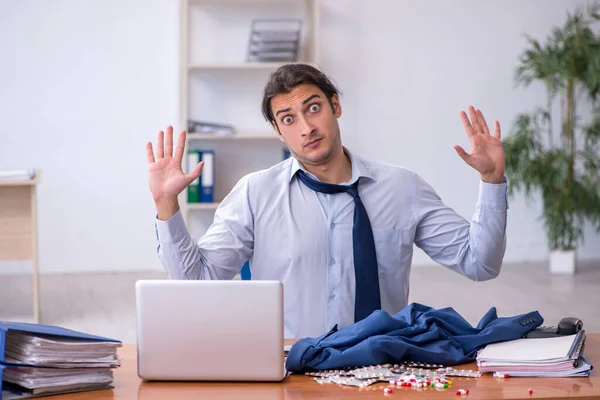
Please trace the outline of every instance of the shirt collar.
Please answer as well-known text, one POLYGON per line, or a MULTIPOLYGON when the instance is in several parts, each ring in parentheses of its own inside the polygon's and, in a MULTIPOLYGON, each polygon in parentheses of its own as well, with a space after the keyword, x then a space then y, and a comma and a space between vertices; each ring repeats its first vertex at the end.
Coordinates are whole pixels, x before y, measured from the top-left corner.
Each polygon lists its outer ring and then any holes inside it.
MULTIPOLYGON (((341 184, 352 184, 361 177, 368 178, 374 180, 376 179, 373 176, 359 159, 359 158, 354 156, 346 147, 343 147, 343 151, 349 156, 351 162, 352 168, 352 177, 350 181, 341 184)), ((290 182, 296 174, 298 170, 302 170, 308 174, 311 178, 318 180, 314 175, 307 171, 301 163, 292 156, 291 168, 290 173, 290 182)))

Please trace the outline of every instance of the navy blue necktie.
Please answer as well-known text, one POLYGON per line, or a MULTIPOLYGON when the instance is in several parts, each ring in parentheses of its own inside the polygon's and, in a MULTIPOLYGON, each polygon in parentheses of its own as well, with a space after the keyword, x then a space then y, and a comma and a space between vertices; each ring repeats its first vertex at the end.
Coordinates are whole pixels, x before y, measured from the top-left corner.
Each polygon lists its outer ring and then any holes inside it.
POLYGON ((306 175, 303 170, 298 170, 298 177, 306 186, 315 191, 329 194, 333 194, 346 192, 352 196, 355 204, 353 230, 353 247, 356 289, 355 296, 355 310, 354 317, 357 322, 369 316, 372 312, 381 308, 376 251, 372 229, 368 215, 358 193, 358 180, 351 186, 324 183, 315 180, 306 175))

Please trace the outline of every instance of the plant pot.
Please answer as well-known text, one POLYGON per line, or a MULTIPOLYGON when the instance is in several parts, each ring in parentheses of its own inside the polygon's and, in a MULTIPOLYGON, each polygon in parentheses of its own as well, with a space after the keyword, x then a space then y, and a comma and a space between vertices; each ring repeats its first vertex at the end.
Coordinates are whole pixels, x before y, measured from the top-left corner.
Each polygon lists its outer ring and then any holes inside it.
POLYGON ((576 268, 576 250, 551 250, 549 256, 550 272, 553 274, 559 274, 574 275, 576 268))

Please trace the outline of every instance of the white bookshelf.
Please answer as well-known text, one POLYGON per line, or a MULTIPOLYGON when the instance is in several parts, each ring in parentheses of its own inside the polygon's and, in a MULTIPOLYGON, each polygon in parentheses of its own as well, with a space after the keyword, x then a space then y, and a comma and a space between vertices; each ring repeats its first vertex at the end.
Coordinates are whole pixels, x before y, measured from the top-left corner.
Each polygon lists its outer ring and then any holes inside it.
MULTIPOLYGON (((267 62, 263 63, 249 62, 242 62, 240 63, 221 63, 209 64, 211 63, 201 64, 189 65, 187 69, 193 72, 210 71, 222 71, 226 70, 231 71, 260 70, 273 71, 287 63, 281 63, 267 62)), ((309 62, 305 62, 308 64, 314 64, 309 62)))
POLYGON ((217 202, 213 202, 211 203, 188 203, 188 206, 187 204, 189 210, 215 210, 218 206, 221 203, 217 202))
POLYGON ((223 141, 250 140, 274 140, 280 143, 280 139, 274 131, 269 132, 261 133, 237 133, 233 135, 229 136, 221 136, 206 134, 199 134, 197 133, 188 135, 188 141, 193 141, 197 140, 210 141, 214 140, 223 141))
POLYGON ((269 167, 283 160, 284 145, 276 133, 263 118, 260 107, 264 85, 272 72, 285 63, 279 62, 245 62, 252 18, 303 18, 302 37, 298 61, 317 66, 319 49, 317 41, 320 16, 317 0, 180 0, 180 103, 180 129, 186 129, 188 119, 233 125, 237 133, 230 136, 222 136, 188 133, 185 149, 211 149, 215 151, 215 172, 214 203, 187 203, 187 190, 181 194, 179 199, 184 218, 192 235, 197 237, 203 235, 214 217, 214 213, 219 203, 230 191, 240 178, 249 173, 269 167))

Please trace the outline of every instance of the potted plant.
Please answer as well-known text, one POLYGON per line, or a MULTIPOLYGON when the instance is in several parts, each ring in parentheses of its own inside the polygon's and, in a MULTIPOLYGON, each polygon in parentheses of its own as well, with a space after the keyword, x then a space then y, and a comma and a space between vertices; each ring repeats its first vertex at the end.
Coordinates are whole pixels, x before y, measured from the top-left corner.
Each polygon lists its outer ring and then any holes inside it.
POLYGON ((594 4, 586 9, 568 13, 566 23, 561 27, 555 27, 542 44, 527 35, 528 47, 520 56, 520 62, 515 73, 515 82, 526 87, 535 82, 544 83, 548 100, 546 105, 532 112, 518 115, 512 129, 512 133, 503 143, 506 156, 506 172, 510 182, 509 195, 522 190, 528 199, 533 193, 540 193, 543 207, 542 215, 550 252, 550 270, 554 273, 574 273, 576 264, 576 249, 583 241, 583 226, 586 221, 590 223, 600 232, 600 105, 600 36, 595 32, 596 24, 600 19, 599 4, 594 4))

